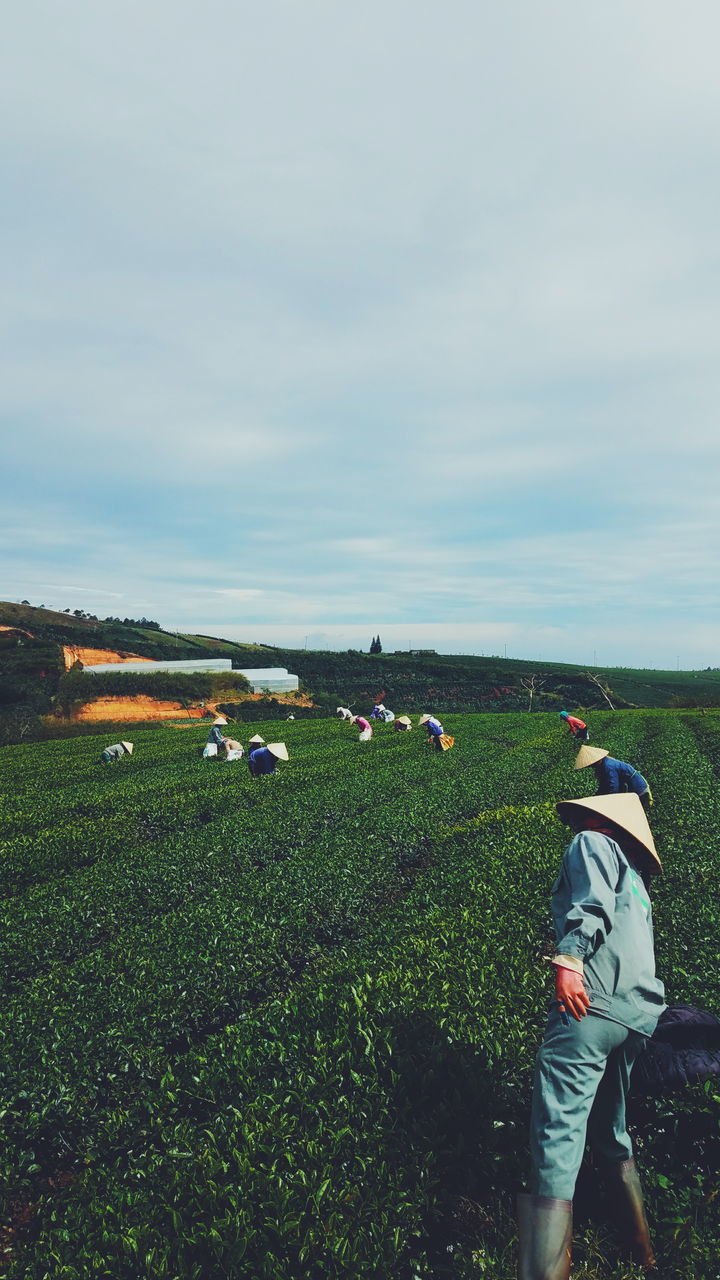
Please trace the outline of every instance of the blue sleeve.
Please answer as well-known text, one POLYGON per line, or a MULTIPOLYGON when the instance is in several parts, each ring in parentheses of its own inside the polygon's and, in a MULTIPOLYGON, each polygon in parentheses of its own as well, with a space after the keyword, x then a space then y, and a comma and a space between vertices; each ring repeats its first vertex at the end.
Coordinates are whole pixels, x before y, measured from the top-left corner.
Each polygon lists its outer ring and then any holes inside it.
POLYGON ((649 785, 647 781, 639 771, 635 770, 629 784, 630 789, 640 796, 646 791, 649 790, 649 785))
POLYGON ((557 953, 576 957, 582 960, 591 958, 605 941, 613 927, 617 885, 620 869, 619 863, 611 841, 599 834, 581 832, 572 841, 564 857, 560 880, 563 897, 569 896, 569 903, 562 926, 562 935, 557 942, 557 953))

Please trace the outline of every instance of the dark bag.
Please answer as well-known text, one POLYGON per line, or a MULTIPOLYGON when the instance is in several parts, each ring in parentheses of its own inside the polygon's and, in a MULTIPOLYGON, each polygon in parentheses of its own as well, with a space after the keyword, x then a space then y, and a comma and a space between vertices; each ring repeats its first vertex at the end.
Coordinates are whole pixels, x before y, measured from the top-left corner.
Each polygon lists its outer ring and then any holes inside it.
POLYGON ((713 1013, 686 1005, 670 1006, 660 1017, 655 1033, 638 1059, 632 1075, 632 1088, 635 1093, 655 1096, 672 1092, 701 1080, 720 1076, 720 1021, 713 1013))

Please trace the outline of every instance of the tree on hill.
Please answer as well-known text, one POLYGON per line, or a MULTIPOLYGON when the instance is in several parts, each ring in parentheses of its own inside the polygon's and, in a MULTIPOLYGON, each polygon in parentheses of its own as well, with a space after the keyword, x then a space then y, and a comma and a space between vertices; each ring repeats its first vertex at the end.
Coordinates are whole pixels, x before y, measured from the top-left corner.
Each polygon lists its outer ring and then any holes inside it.
POLYGON ((536 673, 532 673, 520 677, 520 682, 523 688, 529 693, 528 712, 532 712, 534 696, 540 692, 546 681, 547 676, 536 673))
POLYGON ((372 654, 380 654, 382 651, 382 646, 381 641, 379 635, 372 640, 369 652, 372 654))

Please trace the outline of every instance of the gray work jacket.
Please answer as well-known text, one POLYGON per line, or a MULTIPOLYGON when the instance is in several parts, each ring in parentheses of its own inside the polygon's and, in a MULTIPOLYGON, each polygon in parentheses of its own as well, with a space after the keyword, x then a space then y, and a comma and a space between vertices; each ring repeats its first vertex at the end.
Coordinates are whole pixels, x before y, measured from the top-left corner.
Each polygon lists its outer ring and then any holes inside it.
POLYGON ((575 957, 583 962, 585 984, 591 1002, 589 1011, 650 1036, 665 1006, 663 983, 656 977, 651 904, 643 882, 616 841, 600 832, 582 831, 574 837, 565 853, 558 878, 553 888, 552 907, 557 943, 556 954, 575 957))

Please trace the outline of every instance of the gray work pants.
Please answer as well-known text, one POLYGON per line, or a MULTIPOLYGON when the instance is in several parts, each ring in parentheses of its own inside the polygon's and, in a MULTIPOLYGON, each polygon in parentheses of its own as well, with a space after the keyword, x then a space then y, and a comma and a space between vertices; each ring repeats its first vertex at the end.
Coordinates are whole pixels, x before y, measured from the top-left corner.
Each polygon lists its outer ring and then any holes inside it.
POLYGON ((530 1142, 532 1166, 531 1192, 537 1195, 572 1201, 587 1137, 593 1150, 607 1163, 632 1158, 632 1145, 626 1127, 626 1103, 632 1066, 645 1041, 642 1034, 590 1012, 579 1023, 571 1017, 569 1027, 563 1023, 557 1005, 552 1004, 544 1038, 536 1063, 532 1105, 530 1142))

